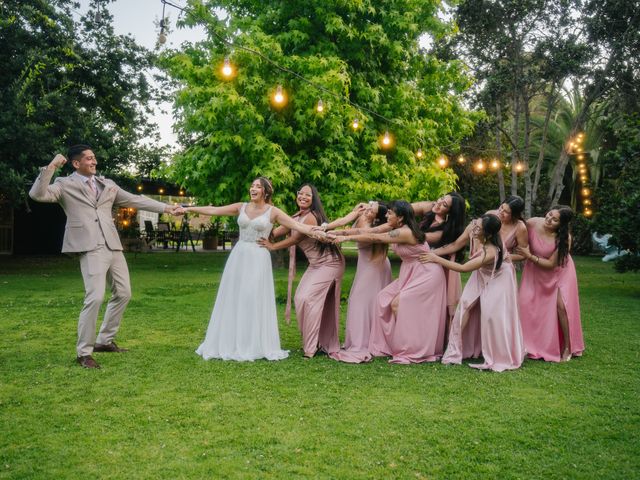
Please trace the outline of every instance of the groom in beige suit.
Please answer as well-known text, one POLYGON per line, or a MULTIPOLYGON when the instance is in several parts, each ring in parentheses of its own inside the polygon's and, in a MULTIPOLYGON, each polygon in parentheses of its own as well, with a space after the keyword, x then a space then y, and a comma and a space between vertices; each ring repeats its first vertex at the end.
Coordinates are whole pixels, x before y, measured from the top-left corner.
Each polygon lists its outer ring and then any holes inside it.
POLYGON ((69 149, 68 158, 75 170, 70 176, 57 178, 54 183, 50 184, 54 172, 68 161, 63 155, 57 154, 47 167, 42 168, 29 193, 31 198, 40 202, 59 203, 65 211, 67 218, 62 253, 78 253, 85 290, 84 305, 79 317, 77 351, 77 362, 85 368, 101 368, 92 356, 92 352, 122 352, 127 350, 117 346, 114 340, 125 309, 131 297, 129 274, 121 243, 112 216, 112 207, 131 207, 159 213, 174 213, 181 209, 138 195, 133 195, 121 189, 111 180, 96 176, 97 159, 88 145, 76 145, 69 149), (107 279, 110 283, 112 294, 106 309, 103 322, 97 337, 95 336, 98 313, 104 299, 107 279))

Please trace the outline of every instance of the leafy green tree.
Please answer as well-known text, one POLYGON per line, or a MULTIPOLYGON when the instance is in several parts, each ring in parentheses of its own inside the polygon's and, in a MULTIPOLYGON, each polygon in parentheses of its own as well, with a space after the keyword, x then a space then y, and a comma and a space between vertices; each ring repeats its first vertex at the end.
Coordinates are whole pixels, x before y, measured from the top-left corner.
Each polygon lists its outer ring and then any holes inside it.
POLYGON ((637 112, 626 117, 626 121, 612 132, 607 141, 609 149, 604 155, 604 179, 596 197, 597 201, 597 208, 594 223, 595 230, 601 233, 612 233, 612 243, 623 249, 628 250, 632 254, 628 258, 622 257, 616 262, 619 270, 624 271, 629 269, 640 270, 640 187, 638 183, 640 176, 640 116, 637 112))
POLYGON ((437 18, 440 0, 292 1, 222 0, 205 2, 191 1, 185 24, 204 24, 210 32, 209 40, 167 53, 163 64, 181 87, 176 97, 178 137, 185 148, 175 161, 175 177, 201 198, 218 204, 241 199, 252 177, 263 174, 274 180, 277 202, 292 198, 297 185, 312 181, 318 188, 328 209, 334 214, 368 198, 428 199, 454 186, 455 174, 438 169, 434 161, 442 147, 455 145, 473 129, 473 118, 461 104, 461 95, 471 84, 460 61, 444 62, 419 47, 419 39, 426 34, 436 37, 451 34, 451 26, 437 18), (287 106, 277 109, 270 104, 269 95, 280 83, 289 97, 287 106), (226 56, 238 67, 237 78, 225 82, 218 71, 226 56), (395 148, 385 152, 380 147, 380 137, 388 130, 395 138, 395 148), (265 56, 284 68, 304 76, 313 84, 274 66, 265 56), (322 114, 314 110, 319 99, 325 105, 322 114), (222 8, 228 15, 221 19, 212 12, 222 8), (361 126, 355 131, 349 126, 356 117, 361 126), (425 154, 422 160, 416 156, 418 148, 425 154))
POLYGON ((147 78, 154 59, 152 54, 136 44, 132 37, 115 35, 105 0, 91 2, 88 12, 77 21, 73 16, 77 4, 69 0, 6 0, 0 3, 0 87, 0 171, 0 200, 18 206, 25 198, 26 185, 35 177, 36 168, 47 163, 56 151, 65 151, 70 144, 85 142, 95 147, 101 170, 109 172, 135 169, 137 161, 146 161, 145 173, 156 167, 160 160, 161 151, 141 141, 158 139, 155 128, 146 119, 154 93, 147 78), (97 17, 98 2, 102 5, 97 17))

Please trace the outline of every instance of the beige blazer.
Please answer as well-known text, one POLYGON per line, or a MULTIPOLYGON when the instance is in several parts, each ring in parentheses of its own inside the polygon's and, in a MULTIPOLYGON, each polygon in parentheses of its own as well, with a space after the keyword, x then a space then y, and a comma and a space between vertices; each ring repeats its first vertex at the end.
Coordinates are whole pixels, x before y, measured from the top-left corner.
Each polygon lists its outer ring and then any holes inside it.
POLYGON ((135 195, 121 189, 111 180, 96 176, 95 178, 102 190, 97 200, 79 175, 71 175, 67 177, 60 177, 50 184, 54 171, 44 167, 32 186, 29 195, 33 200, 49 203, 59 203, 64 210, 67 217, 62 249, 62 253, 74 253, 91 251, 97 248, 99 242, 103 236, 108 248, 112 250, 123 250, 112 215, 112 207, 130 207, 160 213, 166 208, 165 204, 140 195, 135 195))

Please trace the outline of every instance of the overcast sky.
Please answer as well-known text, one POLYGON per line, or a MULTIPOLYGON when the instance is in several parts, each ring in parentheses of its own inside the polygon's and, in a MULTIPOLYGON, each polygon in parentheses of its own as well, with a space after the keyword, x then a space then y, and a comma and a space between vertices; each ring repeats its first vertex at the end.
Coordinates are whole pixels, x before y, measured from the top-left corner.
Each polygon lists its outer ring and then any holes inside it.
MULTIPOLYGON (((162 17, 163 3, 159 0, 117 0, 105 6, 114 18, 114 29, 117 34, 131 34, 136 40, 138 44, 154 50, 159 32, 157 25, 162 17)), ((166 47, 177 47, 184 41, 197 41, 205 37, 203 29, 177 29, 175 23, 180 14, 180 10, 166 5, 165 14, 169 19, 172 32, 167 38, 166 47)), ((176 138, 172 131, 171 104, 165 104, 156 108, 157 114, 152 118, 159 126, 162 144, 176 145, 176 138), (160 109, 167 110, 165 114, 160 113, 160 109)), ((80 13, 84 13, 88 10, 89 0, 80 0, 80 13)), ((174 4, 184 6, 187 2, 184 0, 171 0, 174 4)))

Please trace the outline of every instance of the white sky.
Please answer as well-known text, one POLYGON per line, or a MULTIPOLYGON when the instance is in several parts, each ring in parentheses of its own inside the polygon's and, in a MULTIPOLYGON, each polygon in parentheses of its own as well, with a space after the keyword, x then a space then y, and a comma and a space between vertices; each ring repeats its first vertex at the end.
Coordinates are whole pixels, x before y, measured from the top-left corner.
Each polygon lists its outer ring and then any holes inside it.
MULTIPOLYGON (((149 49, 154 49, 157 41, 159 30, 157 26, 162 17, 163 3, 159 0, 117 0, 102 7, 108 9, 113 17, 114 30, 118 34, 130 34, 136 39, 137 43, 149 49)), ((181 12, 175 8, 168 5, 165 8, 165 14, 169 19, 171 32, 168 36, 165 47, 175 48, 185 41, 197 41, 204 38, 205 34, 203 29, 178 29, 175 24, 181 12)), ((152 119, 159 127, 162 144, 176 146, 176 137, 172 130, 171 104, 163 104, 155 106, 156 113, 152 119)), ((78 11, 83 14, 88 10, 89 0, 80 0, 81 7, 78 11)), ((183 6, 186 4, 185 0, 171 0, 174 4, 183 6)))

